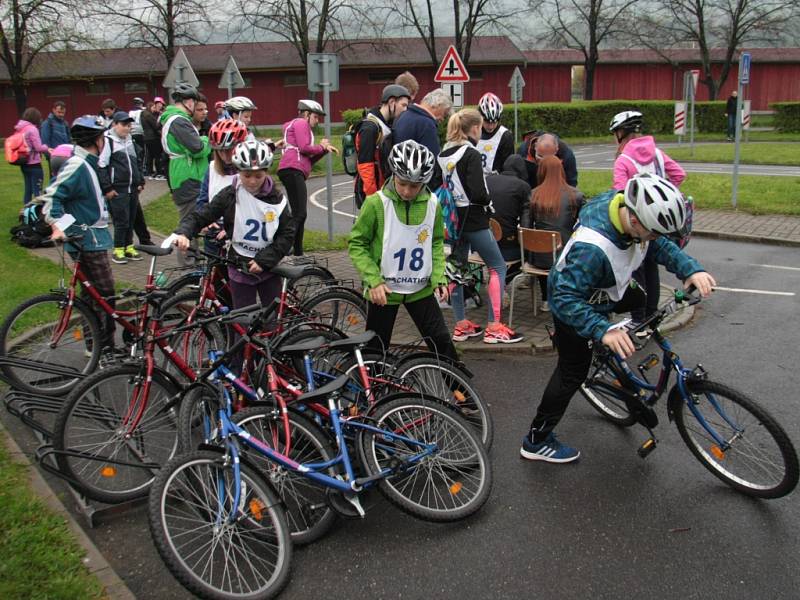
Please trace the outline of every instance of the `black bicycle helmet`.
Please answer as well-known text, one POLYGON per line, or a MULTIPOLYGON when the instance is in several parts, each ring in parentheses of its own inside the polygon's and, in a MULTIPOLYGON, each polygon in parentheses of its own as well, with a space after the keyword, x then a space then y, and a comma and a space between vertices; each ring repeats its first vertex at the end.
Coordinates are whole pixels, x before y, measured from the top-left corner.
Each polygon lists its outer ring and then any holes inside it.
POLYGON ((392 98, 407 97, 410 101, 411 97, 410 92, 403 86, 396 84, 390 84, 385 87, 382 92, 381 102, 385 104, 392 98))
POLYGON ((641 112, 635 111, 624 111, 615 115, 612 119, 609 128, 609 132, 613 133, 618 130, 622 130, 627 133, 631 132, 640 133, 643 125, 643 116, 641 112))
POLYGON ((171 98, 175 101, 180 101, 188 99, 192 99, 197 100, 199 97, 199 93, 195 86, 187 83, 178 83, 172 91, 171 98))
POLYGON ((97 115, 85 115, 75 118, 70 128, 70 135, 74 143, 82 147, 87 147, 93 145, 99 137, 103 135, 106 129, 105 121, 97 115))

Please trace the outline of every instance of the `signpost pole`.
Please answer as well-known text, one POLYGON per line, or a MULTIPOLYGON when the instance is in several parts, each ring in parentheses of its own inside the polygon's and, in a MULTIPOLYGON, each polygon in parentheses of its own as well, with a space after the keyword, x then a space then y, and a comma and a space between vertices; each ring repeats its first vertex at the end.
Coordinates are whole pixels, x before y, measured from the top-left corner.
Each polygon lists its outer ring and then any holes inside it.
POLYGON ((737 208, 740 150, 742 126, 741 118, 742 114, 743 90, 744 85, 749 83, 750 77, 750 53, 742 53, 740 57, 738 69, 739 73, 738 82, 738 88, 735 119, 735 152, 732 179, 732 205, 735 210, 737 208))
POLYGON ((693 75, 691 71, 689 71, 688 83, 688 87, 690 102, 690 108, 689 106, 691 120, 690 125, 690 156, 694 156, 695 130, 695 88, 693 75))
MULTIPOLYGON (((323 104, 326 115, 324 125, 325 138, 330 140, 331 134, 330 79, 329 59, 320 57, 319 61, 322 67, 322 80, 319 85, 323 88, 323 104)), ((328 152, 326 155, 326 195, 328 230, 328 240, 333 241, 334 231, 334 209, 332 183, 332 153, 328 152)))

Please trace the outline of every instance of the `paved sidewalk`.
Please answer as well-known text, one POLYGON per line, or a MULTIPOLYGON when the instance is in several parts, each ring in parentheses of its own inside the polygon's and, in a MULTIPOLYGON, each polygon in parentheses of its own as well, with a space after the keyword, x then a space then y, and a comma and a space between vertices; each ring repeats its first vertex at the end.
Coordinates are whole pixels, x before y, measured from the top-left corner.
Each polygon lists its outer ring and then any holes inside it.
POLYGON ((793 246, 800 246, 800 217, 780 215, 752 215, 738 211, 706 210, 697 210, 694 215, 693 226, 694 235, 760 243, 769 243, 793 246))

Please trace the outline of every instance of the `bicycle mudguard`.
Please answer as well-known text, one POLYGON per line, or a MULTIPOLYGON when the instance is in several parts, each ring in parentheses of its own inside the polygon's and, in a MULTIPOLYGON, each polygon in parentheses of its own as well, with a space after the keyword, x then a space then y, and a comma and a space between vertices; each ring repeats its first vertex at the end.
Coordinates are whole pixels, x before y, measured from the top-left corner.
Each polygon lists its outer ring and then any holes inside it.
MULTIPOLYGON (((684 401, 678 384, 677 381, 670 390, 667 402, 667 409, 668 417, 670 422, 674 421, 674 416, 680 409, 680 404, 684 401)), ((694 377, 690 376, 684 381, 688 389, 692 383, 702 380, 702 377, 694 377)))

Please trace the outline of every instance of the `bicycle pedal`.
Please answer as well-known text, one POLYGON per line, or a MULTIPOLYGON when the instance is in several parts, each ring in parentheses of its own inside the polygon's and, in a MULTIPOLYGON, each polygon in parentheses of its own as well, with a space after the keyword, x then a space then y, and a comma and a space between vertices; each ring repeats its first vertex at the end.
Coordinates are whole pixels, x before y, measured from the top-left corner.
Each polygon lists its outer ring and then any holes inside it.
POLYGON ((641 458, 646 458, 657 446, 657 442, 655 438, 649 438, 638 448, 637 453, 641 458))

